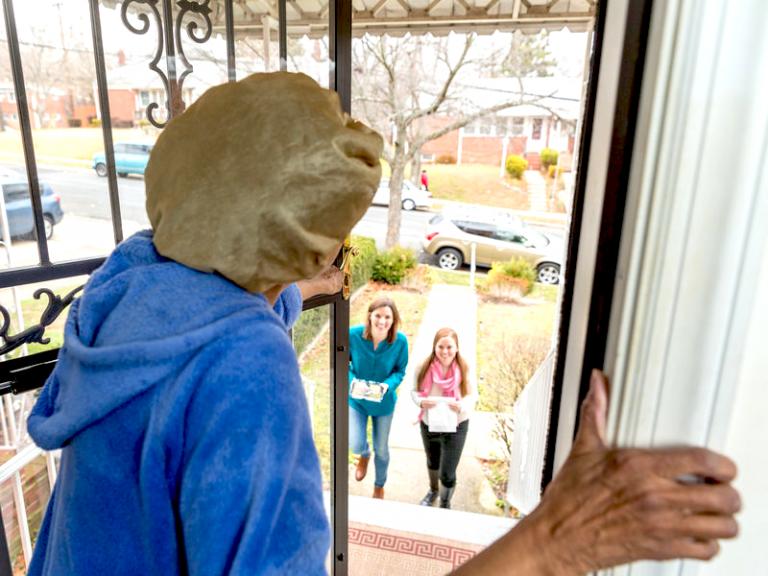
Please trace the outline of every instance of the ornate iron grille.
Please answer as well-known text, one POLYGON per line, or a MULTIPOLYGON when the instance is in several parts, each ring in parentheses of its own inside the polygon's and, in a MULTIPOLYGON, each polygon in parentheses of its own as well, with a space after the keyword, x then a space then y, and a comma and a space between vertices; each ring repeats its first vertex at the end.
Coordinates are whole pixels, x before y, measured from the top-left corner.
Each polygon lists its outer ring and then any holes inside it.
MULTIPOLYGON (((140 37, 155 32, 155 52, 148 66, 161 80, 165 94, 166 118, 158 118, 159 102, 151 102, 146 109, 146 120, 155 127, 162 128, 173 116, 183 113, 186 105, 182 98, 184 81, 195 69, 184 53, 183 39, 199 44, 207 42, 212 36, 212 0, 123 0, 120 7, 120 17, 125 28, 140 37), (138 24, 131 21, 130 13, 138 24)), ((46 237, 35 148, 32 137, 32 127, 13 0, 1 0, 4 13, 8 47, 26 169, 34 218, 34 231, 39 264, 0 271, 0 289, 51 281, 89 274, 104 262, 105 256, 58 262, 51 261, 46 237)), ((347 574, 347 387, 349 303, 337 296, 319 297, 305 302, 305 309, 329 304, 331 319, 331 369, 334 391, 331 398, 332 431, 333 435, 331 485, 334 574, 347 574)), ((97 99, 101 114, 113 237, 115 245, 123 240, 124 234, 119 198, 102 26, 98 0, 88 0, 95 69, 97 99)), ((351 89, 351 0, 336 0, 329 12, 331 74, 330 85, 340 93, 343 108, 349 112, 351 89)), ((0 362, 0 400, 41 387, 54 367, 58 351, 56 349, 0 362)), ((77 296, 82 286, 59 298, 48 287, 35 291, 35 298, 47 297, 48 303, 38 323, 17 334, 11 334, 11 313, 1 305, 0 356, 32 342, 46 343, 45 330, 77 296)), ((236 81, 235 34, 232 0, 213 0, 218 13, 224 7, 228 80, 236 81)), ((286 0, 278 0, 278 29, 281 69, 285 69, 287 49, 286 32, 286 0)), ((11 559, 4 531, 0 531, 0 576, 12 575, 11 559)), ((31 446, 15 458, 21 466, 43 451, 31 446)), ((48 454, 49 479, 52 487, 55 476, 53 458, 48 454)), ((24 548, 24 556, 31 556, 31 545, 24 548)), ((17 470, 14 479, 19 481, 17 470)))

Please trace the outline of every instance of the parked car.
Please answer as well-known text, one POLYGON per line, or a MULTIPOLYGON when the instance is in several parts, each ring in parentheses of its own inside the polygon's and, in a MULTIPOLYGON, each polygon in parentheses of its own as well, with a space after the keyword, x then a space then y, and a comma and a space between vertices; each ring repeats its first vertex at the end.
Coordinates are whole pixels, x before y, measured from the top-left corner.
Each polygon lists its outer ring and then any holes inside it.
MULTIPOLYGON (((116 170, 119 176, 124 177, 131 173, 143 175, 145 171, 153 144, 134 142, 118 142, 114 144, 114 151, 116 170)), ((98 176, 105 177, 107 173, 106 156, 104 152, 99 152, 93 156, 93 166, 98 176)))
MULTIPOLYGON (((10 233, 12 237, 33 235, 34 227, 34 219, 28 182, 24 180, 1 179, 0 184, 2 188, 10 233)), ((63 217, 63 212, 60 199, 46 182, 40 182, 45 234, 46 239, 51 238, 54 226, 60 222, 63 217)), ((2 223, 0 219, 0 232, 2 229, 2 223)))
POLYGON ((5 180, 21 180, 25 178, 24 174, 16 170, 4 167, 0 167, 0 179, 5 180))
MULTIPOLYGON (((403 183, 401 200, 403 209, 409 211, 418 208, 429 208, 432 204, 432 196, 430 192, 419 188, 411 182, 404 179, 403 183)), ((389 184, 390 180, 387 178, 380 181, 372 203, 382 205, 389 206, 390 200, 390 191, 389 184)))
POLYGON ((449 270, 455 270, 471 260, 471 244, 475 244, 475 263, 482 266, 491 266, 493 262, 503 262, 515 257, 521 257, 528 261, 536 268, 539 282, 546 284, 557 284, 559 280, 563 246, 511 214, 484 209, 446 210, 432 218, 427 225, 422 243, 425 252, 436 256, 439 267, 449 270))

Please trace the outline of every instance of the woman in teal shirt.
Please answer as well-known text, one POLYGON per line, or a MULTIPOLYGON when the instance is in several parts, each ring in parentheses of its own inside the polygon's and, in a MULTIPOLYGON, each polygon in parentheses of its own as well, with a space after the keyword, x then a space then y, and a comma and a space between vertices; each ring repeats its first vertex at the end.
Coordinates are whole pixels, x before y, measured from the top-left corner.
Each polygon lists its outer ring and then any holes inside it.
POLYGON ((368 417, 372 419, 374 463, 375 467, 374 498, 383 498, 389 460, 388 440, 397 397, 396 391, 403 379, 408 361, 408 344, 405 335, 397 330, 401 320, 396 306, 390 297, 379 297, 370 304, 365 324, 357 325, 350 329, 350 385, 354 379, 358 379, 387 384, 387 389, 380 402, 350 397, 349 424, 350 447, 353 453, 359 455, 355 473, 356 480, 360 481, 365 477, 371 452, 367 439, 368 417))

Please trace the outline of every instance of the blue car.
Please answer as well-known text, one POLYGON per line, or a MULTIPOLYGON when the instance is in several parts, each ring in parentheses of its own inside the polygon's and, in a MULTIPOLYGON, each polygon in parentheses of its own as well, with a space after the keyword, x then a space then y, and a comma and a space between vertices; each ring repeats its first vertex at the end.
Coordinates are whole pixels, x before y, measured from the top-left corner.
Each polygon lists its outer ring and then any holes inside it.
MULTIPOLYGON (((153 144, 126 142, 118 142, 114 144, 114 151, 116 170, 119 176, 125 177, 129 174, 144 174, 153 144)), ((93 166, 98 176, 105 177, 107 173, 106 156, 104 152, 100 152, 94 155, 93 162, 93 166)))
MULTIPOLYGON (((13 180, 3 179, 1 183, 11 237, 28 236, 34 233, 34 220, 29 188, 27 180, 13 180)), ((44 182, 40 182, 45 234, 46 239, 51 238, 54 226, 60 222, 63 217, 63 213, 59 196, 55 194, 48 184, 44 182)), ((0 231, 2 225, 0 220, 0 231)))

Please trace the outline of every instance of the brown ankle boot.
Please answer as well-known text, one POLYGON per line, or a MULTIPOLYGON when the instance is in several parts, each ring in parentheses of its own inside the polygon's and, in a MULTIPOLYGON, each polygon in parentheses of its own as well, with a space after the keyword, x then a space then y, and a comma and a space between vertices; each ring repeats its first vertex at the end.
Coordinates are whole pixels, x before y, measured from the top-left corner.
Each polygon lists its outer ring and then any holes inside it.
POLYGON ((373 497, 373 498, 378 499, 384 499, 384 487, 378 487, 374 486, 373 497))
POLYGON ((359 456, 356 465, 355 474, 355 478, 358 482, 363 480, 367 473, 367 468, 370 457, 359 456))

